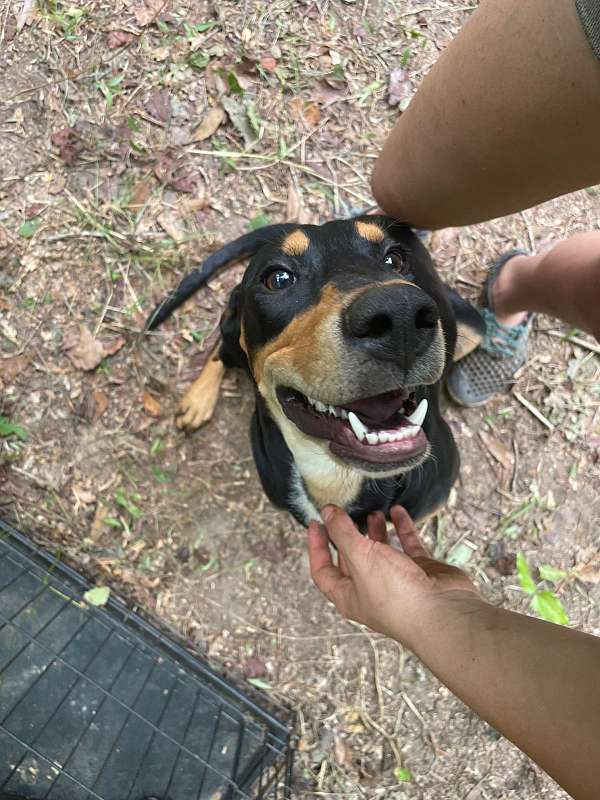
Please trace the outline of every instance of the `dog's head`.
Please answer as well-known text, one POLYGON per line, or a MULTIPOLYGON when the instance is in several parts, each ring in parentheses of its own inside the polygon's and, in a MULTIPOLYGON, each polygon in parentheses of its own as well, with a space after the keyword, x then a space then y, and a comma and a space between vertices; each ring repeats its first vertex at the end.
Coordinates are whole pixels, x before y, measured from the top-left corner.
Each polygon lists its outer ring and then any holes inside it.
POLYGON ((456 328, 453 312, 443 285, 424 246, 410 229, 387 217, 371 216, 354 220, 330 222, 321 226, 300 226, 261 246, 252 258, 241 283, 232 294, 229 311, 222 323, 224 361, 247 367, 292 452, 307 445, 330 454, 339 463, 372 478, 401 474, 419 465, 428 457, 430 446, 425 429, 428 403, 437 403, 437 388, 455 348, 456 328))

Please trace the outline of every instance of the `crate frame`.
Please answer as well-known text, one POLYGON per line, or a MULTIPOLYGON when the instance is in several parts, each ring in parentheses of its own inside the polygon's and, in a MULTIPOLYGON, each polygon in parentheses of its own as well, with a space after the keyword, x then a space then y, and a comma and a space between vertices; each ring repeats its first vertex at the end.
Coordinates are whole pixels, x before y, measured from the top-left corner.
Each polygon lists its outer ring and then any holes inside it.
MULTIPOLYGON (((225 786, 219 795, 213 795, 221 800, 274 800, 290 798, 294 751, 292 745, 292 712, 251 688, 245 690, 230 677, 220 673, 203 658, 190 652, 174 640, 172 633, 159 624, 147 620, 116 597, 110 596, 104 607, 84 606, 87 615, 94 617, 110 630, 107 640, 114 634, 130 643, 133 651, 156 659, 156 664, 165 660, 198 687, 194 708, 189 718, 182 742, 171 740, 178 752, 169 783, 170 788, 181 753, 203 764, 202 782, 193 800, 201 800, 209 795, 201 793, 207 774, 216 773, 225 786), (218 713, 206 759, 191 751, 184 744, 202 692, 210 694, 218 704, 218 713), (240 727, 231 778, 209 763, 224 710, 228 719, 239 722, 240 727), (263 741, 238 775, 240 753, 246 736, 258 737, 255 732, 250 733, 250 724, 262 731, 263 741)), ((8 558, 22 567, 14 581, 29 573, 44 586, 37 598, 50 589, 65 598, 66 602, 81 606, 81 595, 94 586, 84 576, 33 542, 8 523, 0 519, 0 559, 8 558)), ((154 666, 149 671, 134 701, 128 703, 121 701, 108 689, 98 684, 94 686, 104 694, 100 707, 109 696, 127 711, 126 721, 135 716, 155 730, 139 765, 138 772, 147 757, 157 732, 165 738, 165 732, 140 714, 133 707, 144 690, 153 672, 154 666)), ((86 793, 89 800, 116 800, 98 793, 61 767, 44 796, 48 795, 59 778, 71 781, 86 793)), ((16 707, 17 703, 0 720, 0 733, 7 736, 26 752, 46 763, 49 758, 4 727, 3 723, 16 707)), ((68 645, 63 645, 57 653, 50 649, 51 663, 61 661, 81 679, 91 682, 88 675, 60 657, 68 645)), ((6 626, 15 626, 12 620, 21 610, 7 617, 0 606, 0 631, 6 626)), ((0 780, 0 795, 25 759, 24 755, 6 779, 0 780)), ((20 630, 30 642, 43 647, 33 634, 20 630)), ((108 763, 118 740, 116 738, 102 767, 108 763)), ((44 728, 58 711, 59 705, 45 723, 44 728)), ((71 752, 69 759, 79 745, 79 740, 71 752)), ((0 672, 0 693, 3 672, 4 666, 0 672)), ((135 785, 135 779, 129 790, 131 794, 135 785)), ((77 630, 69 642, 77 636, 77 630)), ((64 606, 55 615, 60 615, 64 606)))

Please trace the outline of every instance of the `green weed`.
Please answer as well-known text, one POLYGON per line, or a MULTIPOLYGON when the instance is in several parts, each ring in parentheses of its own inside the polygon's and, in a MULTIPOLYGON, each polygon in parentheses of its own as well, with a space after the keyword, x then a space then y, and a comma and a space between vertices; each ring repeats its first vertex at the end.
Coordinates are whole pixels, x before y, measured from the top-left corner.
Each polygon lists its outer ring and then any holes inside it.
MULTIPOLYGON (((538 616, 553 623, 565 625, 569 624, 569 618, 562 603, 554 591, 542 588, 534 580, 530 569, 521 551, 517 553, 517 569, 520 585, 523 591, 529 595, 531 607, 538 616)), ((539 569, 540 578, 555 585, 569 576, 566 572, 547 565, 542 565, 539 569)))
POLYGON ((17 424, 10 421, 8 417, 0 415, 0 437, 7 438, 13 435, 25 442, 28 437, 26 430, 17 424))

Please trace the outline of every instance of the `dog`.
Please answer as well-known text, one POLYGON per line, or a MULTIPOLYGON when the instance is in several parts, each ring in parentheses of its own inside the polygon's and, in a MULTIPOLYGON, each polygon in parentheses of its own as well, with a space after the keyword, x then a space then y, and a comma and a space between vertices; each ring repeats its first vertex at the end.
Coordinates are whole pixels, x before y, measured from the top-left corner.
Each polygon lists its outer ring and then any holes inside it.
POLYGON ((401 504, 417 522, 437 512, 445 502, 459 472, 459 455, 453 436, 440 411, 441 388, 451 363, 477 347, 486 330, 478 310, 442 282, 423 243, 409 227, 389 217, 373 215, 315 225, 278 224, 239 237, 205 260, 150 316, 145 327, 153 330, 216 272, 231 263, 252 256, 241 281, 233 290, 220 323, 221 342, 180 404, 177 426, 193 430, 212 416, 225 368, 238 367, 250 374, 257 402, 250 426, 253 455, 264 491, 274 505, 288 510, 302 526, 320 517, 319 509, 328 502, 344 508, 363 531, 369 513, 401 504))

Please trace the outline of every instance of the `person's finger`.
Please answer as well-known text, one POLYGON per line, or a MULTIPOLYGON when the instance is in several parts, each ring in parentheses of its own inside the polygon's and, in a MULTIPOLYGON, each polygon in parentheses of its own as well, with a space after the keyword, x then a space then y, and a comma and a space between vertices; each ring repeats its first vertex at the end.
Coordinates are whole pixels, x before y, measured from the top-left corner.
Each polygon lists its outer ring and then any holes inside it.
POLYGON ((311 573, 324 567, 333 566, 333 561, 327 533, 323 525, 313 519, 308 526, 308 550, 311 573))
POLYGON ((375 542, 386 543, 387 541, 387 532, 385 515, 381 512, 375 512, 368 515, 367 521, 368 533, 368 538, 375 542))
POLYGON ((346 558, 347 562, 351 562, 356 555, 365 547, 365 540, 348 514, 338 507, 334 505, 326 505, 321 510, 321 515, 323 519, 330 538, 346 558))
POLYGON ((308 547, 311 576, 316 586, 330 601, 334 603, 340 612, 345 615, 347 611, 346 595, 350 586, 350 579, 342 575, 340 569, 333 565, 331 553, 329 547, 327 534, 324 527, 313 520, 308 527, 308 547))
POLYGON ((413 559, 418 558, 431 558, 430 554, 418 538, 414 524, 408 512, 401 505, 396 505, 390 510, 390 515, 404 552, 413 559))

